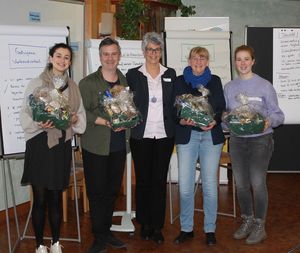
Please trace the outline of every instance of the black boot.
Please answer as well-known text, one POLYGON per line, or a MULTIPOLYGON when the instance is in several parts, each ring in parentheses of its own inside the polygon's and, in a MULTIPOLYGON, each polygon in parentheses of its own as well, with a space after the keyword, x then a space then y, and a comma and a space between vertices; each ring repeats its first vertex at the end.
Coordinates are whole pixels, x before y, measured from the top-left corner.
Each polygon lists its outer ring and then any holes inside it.
POLYGON ((142 239, 147 240, 149 240, 151 237, 153 233, 153 229, 149 227, 151 226, 148 225, 142 225, 141 228, 141 232, 140 234, 142 239))
POLYGON ((194 237, 194 235, 193 231, 189 232, 187 232, 181 231, 179 235, 175 238, 174 242, 177 244, 180 244, 184 242, 189 239, 194 237))
POLYGON ((151 237, 152 240, 158 244, 159 244, 163 243, 164 239, 164 237, 160 229, 155 229, 153 232, 152 236, 151 237))
POLYGON ((216 245, 216 240, 215 233, 211 232, 207 233, 206 234, 206 244, 210 246, 216 245))

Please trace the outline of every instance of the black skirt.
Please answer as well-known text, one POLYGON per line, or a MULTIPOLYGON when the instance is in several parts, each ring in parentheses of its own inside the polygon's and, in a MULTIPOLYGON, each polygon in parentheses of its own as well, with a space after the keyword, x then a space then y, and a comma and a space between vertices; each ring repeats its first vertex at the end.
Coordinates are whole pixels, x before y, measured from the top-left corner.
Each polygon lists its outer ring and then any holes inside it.
POLYGON ((30 184, 38 187, 42 187, 46 188, 50 190, 62 190, 68 187, 70 175, 72 154, 71 140, 65 141, 65 131, 63 131, 63 136, 59 140, 59 144, 55 146, 50 149, 47 144, 47 133, 43 132, 37 135, 30 139, 26 142, 26 146, 23 177, 22 175, 21 184, 24 185, 30 184))

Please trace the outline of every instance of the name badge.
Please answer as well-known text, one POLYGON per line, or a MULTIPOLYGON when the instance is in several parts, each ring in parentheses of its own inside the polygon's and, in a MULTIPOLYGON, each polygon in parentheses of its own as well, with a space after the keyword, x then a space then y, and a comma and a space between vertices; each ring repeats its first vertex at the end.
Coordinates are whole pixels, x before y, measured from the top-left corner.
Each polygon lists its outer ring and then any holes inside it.
POLYGON ((262 102, 262 98, 258 97, 248 97, 248 100, 251 101, 257 101, 262 102))
POLYGON ((171 82, 171 78, 163 78, 163 81, 166 82, 171 82))

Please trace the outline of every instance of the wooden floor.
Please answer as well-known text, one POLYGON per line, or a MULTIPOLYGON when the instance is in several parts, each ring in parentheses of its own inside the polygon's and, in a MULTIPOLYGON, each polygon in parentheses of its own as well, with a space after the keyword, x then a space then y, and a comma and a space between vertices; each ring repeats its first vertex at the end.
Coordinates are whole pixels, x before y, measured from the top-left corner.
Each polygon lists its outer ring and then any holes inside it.
MULTIPOLYGON (((173 240, 179 232, 180 228, 178 218, 172 226, 169 220, 169 204, 167 205, 166 220, 163 232, 165 237, 165 242, 161 245, 157 245, 151 241, 145 241, 141 240, 139 235, 140 229, 137 225, 136 230, 133 234, 121 232, 115 234, 128 244, 127 250, 108 249, 108 253, 118 252, 137 253, 155 252, 168 253, 174 252, 181 253, 275 253, 300 252, 300 248, 290 251, 292 249, 300 243, 300 174, 268 174, 269 198, 269 202, 268 217, 266 225, 266 229, 268 236, 267 240, 258 245, 252 246, 245 245, 244 240, 237 241, 232 238, 233 233, 240 223, 240 219, 218 216, 216 236, 217 236, 217 245, 209 247, 205 245, 204 238, 204 234, 202 230, 203 224, 203 213, 196 212, 195 217, 195 238, 181 245, 174 245, 173 240)), ((82 243, 61 241, 64 253, 86 253, 93 239, 90 229, 89 213, 83 214, 81 203, 80 206, 80 211, 82 243)), ((62 237, 76 237, 76 223, 73 208, 69 208, 69 221, 62 226, 62 237)), ((220 208, 223 211, 232 211, 231 196, 231 188, 226 186, 220 186, 220 208)), ((24 239, 18 245, 15 251, 17 253, 35 253, 35 243, 33 239, 24 239)), ((0 253, 8 253, 8 247, 6 233, 6 225, 3 219, 0 223, 0 253)), ((126 206, 124 195, 119 197, 117 205, 117 210, 123 210, 126 206)), ((178 186, 174 183, 172 187, 174 195, 173 203, 178 202, 178 186)), ((19 215, 20 229, 23 231, 26 215, 19 215)), ((201 196, 200 191, 197 196, 197 206, 200 208, 201 196)), ((11 228, 14 240, 16 234, 12 224, 11 228)), ((175 204, 175 212, 178 213, 178 204, 175 204)), ((31 226, 27 234, 32 233, 31 226)), ((120 222, 116 218, 115 223, 120 222)))

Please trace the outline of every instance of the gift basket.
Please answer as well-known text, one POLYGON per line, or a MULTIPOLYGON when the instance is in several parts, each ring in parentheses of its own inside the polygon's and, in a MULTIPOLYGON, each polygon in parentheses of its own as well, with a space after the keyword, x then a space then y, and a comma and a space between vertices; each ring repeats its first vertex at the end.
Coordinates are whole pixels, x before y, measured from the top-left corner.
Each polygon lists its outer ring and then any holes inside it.
POLYGON ((195 96, 191 94, 184 94, 176 97, 175 104, 176 105, 179 118, 186 119, 186 120, 190 119, 191 120, 195 123, 197 127, 206 126, 213 121, 214 117, 214 113, 212 108, 208 101, 209 90, 201 86, 198 89, 198 90, 203 95, 199 96, 195 96))
POLYGON ((32 94, 29 95, 29 104, 31 108, 32 112, 32 116, 34 121, 41 122, 45 123, 49 119, 57 129, 64 130, 68 128, 70 124, 72 115, 71 110, 69 106, 68 101, 58 89, 51 89, 44 87, 39 87, 34 90, 32 94))
POLYGON ((240 94, 235 98, 242 104, 223 117, 223 120, 227 125, 231 133, 237 135, 249 135, 262 133, 264 129, 265 123, 265 117, 256 110, 255 109, 254 105, 249 104, 249 100, 247 95, 240 94))
POLYGON ((136 126, 141 120, 141 116, 139 112, 135 106, 133 100, 133 94, 129 90, 129 89, 124 87, 120 85, 116 85, 109 90, 107 90, 102 94, 100 94, 100 108, 108 115, 111 126, 113 130, 120 128, 132 128, 136 126))

